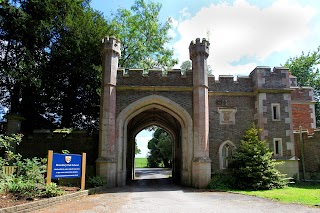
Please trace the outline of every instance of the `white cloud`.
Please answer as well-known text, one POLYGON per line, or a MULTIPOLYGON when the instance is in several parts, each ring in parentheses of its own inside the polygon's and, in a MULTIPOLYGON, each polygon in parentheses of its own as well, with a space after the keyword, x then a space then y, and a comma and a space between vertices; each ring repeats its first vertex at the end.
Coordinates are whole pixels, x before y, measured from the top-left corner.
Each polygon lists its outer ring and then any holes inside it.
POLYGON ((188 9, 189 8, 183 8, 180 12, 179 10, 180 16, 180 18, 184 19, 182 18, 187 18, 191 17, 191 15, 188 9))
MULTIPOLYGON (((217 4, 213 4, 208 7, 202 8, 195 16, 180 22, 176 29, 182 38, 173 45, 180 63, 189 59, 189 53, 188 48, 191 40, 198 38, 206 38, 209 31, 210 37, 210 55, 207 62, 212 66, 215 74, 229 74, 233 75, 240 74, 248 74, 256 65, 278 66, 278 64, 256 64, 256 61, 260 61, 265 59, 273 53, 285 50, 290 51, 301 44, 311 34, 310 23, 316 11, 311 7, 291 3, 287 0, 278 0, 268 7, 262 8, 249 4, 246 0, 236 0, 233 4, 221 3, 217 4), (254 58, 257 60, 246 64, 234 66, 230 63, 240 61, 243 57, 254 58)), ((184 9, 182 15, 188 11, 184 9)))
POLYGON ((170 17, 170 19, 171 25, 174 29, 178 27, 179 22, 172 17, 170 17))
POLYGON ((173 29, 169 29, 168 32, 168 34, 172 39, 176 37, 177 34, 176 33, 173 29))

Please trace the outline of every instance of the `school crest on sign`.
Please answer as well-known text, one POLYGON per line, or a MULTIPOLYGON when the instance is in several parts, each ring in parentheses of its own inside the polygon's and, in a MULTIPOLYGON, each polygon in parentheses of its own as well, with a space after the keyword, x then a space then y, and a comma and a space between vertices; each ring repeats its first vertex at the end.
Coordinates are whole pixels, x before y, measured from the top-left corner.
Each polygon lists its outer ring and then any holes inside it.
POLYGON ((66 163, 70 163, 72 158, 72 156, 65 156, 65 161, 66 163))

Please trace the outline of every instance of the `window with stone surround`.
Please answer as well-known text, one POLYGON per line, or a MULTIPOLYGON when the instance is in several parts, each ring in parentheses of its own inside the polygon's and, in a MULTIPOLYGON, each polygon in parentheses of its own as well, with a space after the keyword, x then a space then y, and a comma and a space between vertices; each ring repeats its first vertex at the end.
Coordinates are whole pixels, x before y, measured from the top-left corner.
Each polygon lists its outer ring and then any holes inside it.
POLYGON ((274 152, 274 156, 281 156, 283 155, 282 148, 282 138, 274 138, 273 140, 274 152))
POLYGON ((236 108, 229 108, 223 107, 219 107, 218 110, 220 117, 219 115, 220 120, 220 124, 235 124, 235 114, 237 110, 236 108))
POLYGON ((220 169, 224 169, 228 168, 229 162, 230 162, 230 158, 233 154, 234 152, 236 147, 235 146, 231 141, 227 140, 220 145, 219 150, 220 168, 220 169))
POLYGON ((280 104, 278 103, 273 103, 271 104, 272 114, 272 121, 278 121, 282 120, 280 118, 280 104))

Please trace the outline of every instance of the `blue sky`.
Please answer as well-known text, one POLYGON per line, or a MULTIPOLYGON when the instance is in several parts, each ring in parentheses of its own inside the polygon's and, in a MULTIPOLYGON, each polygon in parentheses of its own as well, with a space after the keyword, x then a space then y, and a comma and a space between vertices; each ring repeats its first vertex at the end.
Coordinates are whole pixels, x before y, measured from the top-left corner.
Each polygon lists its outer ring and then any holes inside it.
MULTIPOLYGON (((182 61, 189 60, 188 49, 190 41, 199 38, 209 38, 210 44, 210 54, 208 59, 208 63, 213 69, 214 76, 225 75, 248 75, 257 66, 270 66, 271 68, 283 64, 291 57, 301 55, 302 51, 306 52, 316 50, 320 43, 320 5, 319 0, 233 0, 226 1, 204 0, 161 0, 162 8, 160 15, 161 22, 165 22, 170 17, 172 20, 172 27, 169 33, 173 39, 168 46, 174 49, 175 57, 179 60, 178 69, 182 61)), ((120 7, 129 9, 134 1, 128 0, 93 0, 91 6, 100 11, 107 17, 108 17, 120 7)), ((147 140, 151 138, 151 132, 143 132, 137 136, 137 141, 141 144, 141 148, 146 146, 147 140)), ((146 152, 141 155, 145 156, 146 152)))
MULTIPOLYGON (((233 75, 247 75, 257 66, 267 66, 274 67, 285 63, 288 58, 295 56, 300 55, 302 51, 306 52, 314 50, 320 45, 320 4, 318 0, 277 0, 273 1, 269 0, 240 0, 230 1, 196 0, 198 1, 184 0, 175 1, 169 0, 157 1, 162 4, 162 8, 160 16, 162 22, 165 22, 169 17, 173 18, 172 27, 169 33, 173 39, 169 46, 174 49, 176 58, 178 58, 179 62, 178 68, 182 62, 189 59, 188 54, 188 47, 191 41, 198 37, 203 38, 209 38, 210 42, 210 55, 207 62, 212 66, 215 76, 228 74, 233 75)), ((118 7, 129 8, 134 2, 127 0, 92 0, 92 7, 102 12, 107 17, 116 12, 118 7)))

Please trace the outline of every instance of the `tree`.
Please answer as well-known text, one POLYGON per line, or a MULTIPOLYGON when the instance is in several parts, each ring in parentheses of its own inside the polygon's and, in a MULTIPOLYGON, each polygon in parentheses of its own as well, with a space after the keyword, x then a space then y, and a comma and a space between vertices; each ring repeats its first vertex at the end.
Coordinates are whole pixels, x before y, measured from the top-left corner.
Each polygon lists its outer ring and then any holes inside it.
MULTIPOLYGON (((181 70, 191 70, 192 68, 192 62, 189 60, 182 62, 181 66, 180 67, 181 70)), ((208 75, 213 75, 213 70, 211 66, 209 65, 207 65, 207 69, 208 75)))
POLYGON ((181 70, 188 70, 192 69, 192 64, 190 60, 189 60, 182 62, 182 63, 180 67, 181 70))
POLYGON ((154 133, 152 138, 148 143, 148 148, 150 151, 150 153, 148 157, 148 167, 158 167, 162 164, 167 168, 171 167, 172 157, 172 139, 170 135, 163 129, 161 128, 157 128, 154 133))
POLYGON ((142 153, 141 152, 141 151, 138 146, 136 140, 135 143, 135 155, 142 153))
POLYGON ((110 23, 113 34, 121 41, 121 57, 119 61, 119 66, 129 68, 145 68, 145 69, 158 67, 163 68, 171 67, 177 64, 177 60, 173 59, 173 50, 165 47, 165 46, 171 39, 168 35, 168 31, 170 28, 170 19, 163 24, 159 22, 159 16, 161 8, 161 3, 146 2, 145 0, 136 0, 130 10, 119 8, 110 23))
POLYGON ((101 62, 100 51, 101 40, 107 33, 107 25, 102 15, 98 12, 93 10, 88 6, 79 5, 74 7, 73 12, 69 14, 62 28, 59 29, 59 37, 51 48, 50 60, 48 63, 48 72, 45 73, 45 92, 50 98, 48 102, 46 111, 48 116, 53 115, 57 115, 61 116, 61 127, 92 128, 97 128, 98 122, 100 102, 100 97, 98 92, 101 85, 101 70, 100 66, 101 62))
POLYGON ((237 188, 246 189, 252 189, 257 190, 277 188, 281 188, 285 186, 285 179, 284 181, 283 176, 275 167, 277 163, 271 159, 272 153, 266 146, 265 141, 259 140, 258 134, 258 130, 254 125, 245 132, 244 138, 241 142, 240 146, 237 150, 237 152, 233 154, 231 158, 231 162, 229 167, 236 181, 235 182, 237 188))
POLYGON ((0 86, 3 91, 1 99, 7 102, 2 104, 10 108, 11 112, 19 113, 27 119, 28 125, 22 125, 31 132, 35 127, 47 128, 55 122, 64 127, 89 128, 93 126, 97 127, 99 111, 99 97, 98 88, 100 88, 101 71, 99 67, 101 63, 100 52, 100 46, 101 38, 107 34, 107 24, 101 13, 91 9, 88 0, 46 0, 42 1, 32 0, 21 0, 11 1, 5 0, 0 7, 0 49, 2 54, 0 58, 0 86))
POLYGON ((317 126, 319 126, 320 124, 320 103, 319 105, 320 97, 320 78, 319 74, 320 54, 320 45, 315 51, 311 52, 308 52, 306 55, 304 52, 299 56, 288 59, 284 66, 288 68, 292 74, 293 75, 297 77, 297 80, 298 86, 309 86, 314 88, 314 97, 317 103, 316 102, 316 107, 315 111, 316 111, 317 122, 317 126))

